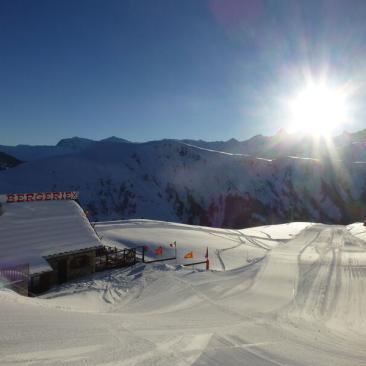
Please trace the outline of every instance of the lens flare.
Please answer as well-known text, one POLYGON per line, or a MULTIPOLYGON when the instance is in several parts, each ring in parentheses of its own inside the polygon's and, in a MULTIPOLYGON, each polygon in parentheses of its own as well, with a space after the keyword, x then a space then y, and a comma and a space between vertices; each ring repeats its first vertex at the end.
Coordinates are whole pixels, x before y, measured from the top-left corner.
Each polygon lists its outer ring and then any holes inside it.
POLYGON ((289 131, 294 132, 303 132, 318 135, 326 135, 331 134, 337 128, 348 121, 348 105, 347 96, 342 88, 332 88, 324 83, 317 83, 311 82, 293 98, 288 102, 289 112, 289 131))

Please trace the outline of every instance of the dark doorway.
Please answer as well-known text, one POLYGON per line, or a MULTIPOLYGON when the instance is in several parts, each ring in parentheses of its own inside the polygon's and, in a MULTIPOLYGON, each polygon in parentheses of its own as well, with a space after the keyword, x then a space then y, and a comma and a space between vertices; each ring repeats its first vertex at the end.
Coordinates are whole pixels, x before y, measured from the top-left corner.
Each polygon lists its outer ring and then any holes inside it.
POLYGON ((67 281, 67 258, 63 259, 60 259, 58 262, 58 283, 61 284, 67 281))

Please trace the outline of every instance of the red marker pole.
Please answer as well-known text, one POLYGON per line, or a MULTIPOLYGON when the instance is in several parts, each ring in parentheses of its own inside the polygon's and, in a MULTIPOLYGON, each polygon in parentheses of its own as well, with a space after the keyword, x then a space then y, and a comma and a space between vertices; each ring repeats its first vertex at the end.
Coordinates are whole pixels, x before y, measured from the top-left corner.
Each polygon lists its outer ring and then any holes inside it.
POLYGON ((205 255, 206 261, 206 271, 209 270, 209 263, 208 252, 208 248, 207 246, 205 255))
POLYGON ((177 253, 176 241, 174 241, 175 255, 176 260, 176 264, 178 264, 177 253))

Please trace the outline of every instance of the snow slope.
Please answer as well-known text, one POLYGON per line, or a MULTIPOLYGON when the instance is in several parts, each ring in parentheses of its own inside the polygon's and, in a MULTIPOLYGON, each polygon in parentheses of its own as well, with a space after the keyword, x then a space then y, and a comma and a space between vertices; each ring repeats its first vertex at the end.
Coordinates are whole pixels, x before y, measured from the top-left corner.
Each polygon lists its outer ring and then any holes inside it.
MULTIPOLYGON (((177 248, 177 263, 182 264, 205 260, 204 256, 207 248, 209 248, 209 257, 212 269, 219 270, 227 270, 240 267, 265 256, 268 250, 283 240, 289 239, 290 235, 295 235, 310 224, 306 223, 295 223, 280 225, 276 228, 272 227, 259 227, 251 229, 238 230, 222 229, 198 226, 194 226, 150 220, 128 220, 124 221, 116 221, 95 223, 95 228, 104 244, 125 247, 135 247, 148 246, 149 250, 146 255, 154 259, 153 250, 161 246, 163 250, 163 256, 168 257, 174 256, 174 250, 169 244, 176 242, 177 248), (184 254, 193 251, 193 260, 184 258, 184 254)), ((203 264, 195 268, 204 268, 203 264)))
MULTIPOLYGON (((365 253, 366 242, 352 235, 347 227, 339 226, 296 224, 248 229, 241 231, 211 229, 140 220, 136 221, 98 224, 97 228, 104 238, 122 245, 133 246, 145 242, 168 245, 174 235, 182 249, 200 251, 203 240, 216 249, 230 252, 229 243, 246 241, 239 246, 254 248, 249 239, 277 243, 266 250, 264 259, 250 264, 242 256, 242 267, 229 255, 223 258, 224 266, 233 270, 208 272, 183 268, 174 264, 143 265, 106 272, 65 285, 38 299, 25 298, 8 291, 0 291, 0 356, 2 365, 170 365, 218 365, 235 366, 240 365, 263 366, 286 365, 349 366, 366 364, 366 293, 365 289, 366 271, 365 253)), ((210 250, 211 257, 217 255, 214 250, 210 250)))
POLYGON ((46 270, 51 269, 49 265, 43 257, 49 255, 93 247, 101 246, 99 239, 94 231, 80 206, 75 201, 47 201, 4 204, 4 213, 0 217, 0 264, 17 264, 30 263, 30 272, 40 272, 46 270))

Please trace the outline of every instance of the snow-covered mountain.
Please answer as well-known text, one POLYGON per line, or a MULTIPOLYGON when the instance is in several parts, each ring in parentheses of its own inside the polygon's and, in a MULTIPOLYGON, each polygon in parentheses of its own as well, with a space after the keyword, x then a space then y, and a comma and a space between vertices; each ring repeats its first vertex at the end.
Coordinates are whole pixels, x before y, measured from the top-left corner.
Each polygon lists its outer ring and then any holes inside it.
POLYGON ((339 223, 346 223, 363 220, 366 215, 366 164, 339 161, 336 154, 328 154, 325 160, 306 159, 282 156, 272 160, 236 154, 215 151, 174 140, 165 140, 142 143, 132 143, 107 139, 63 155, 34 160, 0 173, 0 193, 52 190, 80 190, 80 202, 94 220, 141 218, 155 219, 220 227, 241 227, 272 223, 278 223, 294 220, 339 223))
POLYGON ((20 145, 14 146, 0 145, 0 151, 7 154, 12 156, 22 161, 32 161, 46 158, 54 156, 57 156, 71 154, 75 152, 73 149, 63 147, 47 145, 20 145))
POLYGON ((78 137, 74 136, 76 137, 62 139, 58 142, 56 146, 58 147, 75 150, 81 150, 90 146, 94 144, 95 142, 94 140, 83 138, 78 137))
POLYGON ((210 142, 199 140, 181 140, 188 144, 204 148, 233 153, 248 154, 270 159, 288 156, 293 156, 323 159, 327 159, 330 153, 335 154, 339 158, 350 161, 361 161, 366 160, 366 129, 355 133, 344 133, 331 139, 317 138, 308 134, 288 134, 285 130, 281 130, 273 136, 269 136, 257 135, 245 141, 239 141, 235 139, 231 139, 227 141, 220 141, 210 142))
MULTIPOLYGON (((49 157, 62 156, 70 154, 74 154, 92 146, 99 142, 94 140, 79 137, 75 137, 62 139, 55 145, 20 145, 14 146, 0 145, 0 152, 9 154, 20 160, 29 162, 32 161, 44 159, 49 157)), ((113 136, 100 141, 105 142, 117 142, 126 143, 130 141, 113 136)))
MULTIPOLYGON (((269 136, 257 135, 247 140, 240 141, 233 138, 226 141, 211 141, 184 139, 175 141, 205 149, 238 154, 251 155, 268 159, 272 159, 290 156, 320 159, 327 159, 330 153, 337 156, 337 158, 349 161, 366 161, 366 129, 355 133, 344 133, 329 140, 304 134, 289 134, 285 130, 281 130, 273 136, 269 136)), ((7 153, 23 161, 32 161, 46 158, 47 157, 74 154, 101 142, 130 143, 128 140, 114 136, 109 137, 98 141, 74 136, 76 137, 61 139, 55 146, 47 145, 37 145, 39 146, 24 145, 10 146, 0 145, 0 151, 7 153)))
POLYGON ((12 156, 2 152, 0 152, 0 170, 4 170, 7 169, 12 168, 22 163, 21 161, 12 156))

